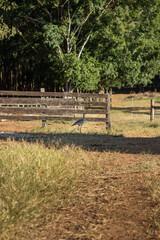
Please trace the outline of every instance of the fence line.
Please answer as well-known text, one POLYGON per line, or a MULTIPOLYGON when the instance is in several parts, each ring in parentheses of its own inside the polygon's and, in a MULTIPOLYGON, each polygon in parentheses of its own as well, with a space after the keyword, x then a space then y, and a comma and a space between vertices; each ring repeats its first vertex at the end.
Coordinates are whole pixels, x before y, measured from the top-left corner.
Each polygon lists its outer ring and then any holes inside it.
POLYGON ((42 127, 46 126, 48 120, 59 120, 70 121, 79 119, 79 117, 74 114, 82 114, 85 112, 87 115, 86 120, 96 122, 105 122, 107 130, 111 127, 110 114, 110 99, 109 94, 76 93, 52 92, 45 92, 45 89, 41 90, 41 92, 15 91, 0 91, 0 119, 26 120, 42 120, 42 127), (99 116, 93 116, 97 114, 99 116), (91 115, 92 117, 87 116, 91 115))
POLYGON ((23 91, 8 91, 0 90, 0 95, 3 96, 28 96, 26 97, 30 96, 34 97, 38 96, 36 97, 66 97, 64 96, 69 97, 80 97, 85 98, 90 97, 95 98, 93 97, 100 98, 105 98, 108 94, 89 93, 76 93, 60 92, 45 92, 23 91))
POLYGON ((160 118, 160 105, 159 106, 156 106, 159 104, 160 104, 160 102, 160 101, 157 101, 153 99, 151 101, 151 108, 150 117, 150 121, 154 120, 156 118, 160 118), (157 105, 155 106, 156 103, 157 105))

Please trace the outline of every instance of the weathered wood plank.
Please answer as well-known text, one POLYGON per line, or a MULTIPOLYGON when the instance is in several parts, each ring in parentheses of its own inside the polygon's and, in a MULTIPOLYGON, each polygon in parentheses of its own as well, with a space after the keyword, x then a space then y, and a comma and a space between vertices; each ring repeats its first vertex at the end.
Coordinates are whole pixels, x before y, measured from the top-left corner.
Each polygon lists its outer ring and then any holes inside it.
POLYGON ((19 114, 39 114, 56 115, 67 114, 69 115, 73 113, 74 114, 84 114, 82 113, 86 112, 86 114, 107 114, 106 109, 100 110, 92 110, 70 109, 53 109, 35 108, 27 107, 23 108, 7 107, 0 107, 0 113, 4 113, 19 114))
POLYGON ((154 119, 154 99, 151 99, 151 106, 150 110, 151 108, 150 113, 150 121, 153 121, 154 119))
POLYGON ((110 129, 111 127, 110 113, 110 97, 108 93, 108 97, 106 99, 106 129, 110 129))
POLYGON ((104 102, 98 102, 80 101, 76 101, 72 99, 68 99, 60 98, 59 99, 55 98, 47 99, 43 100, 39 98, 16 98, 8 97, 10 98, 0 97, 0 104, 8 104, 12 105, 16 104, 21 105, 27 104, 32 105, 39 105, 46 104, 48 106, 66 105, 79 106, 106 106, 106 103, 104 102))
MULTIPOLYGON (((47 121, 46 120, 42 120, 42 127, 46 127, 47 125, 47 121)), ((47 108, 47 105, 46 104, 42 104, 42 108, 45 109, 47 108)), ((45 88, 41 88, 40 90, 41 92, 45 92, 45 88)), ((42 100, 45 100, 45 97, 41 97, 42 100)), ((45 116, 47 114, 42 114, 45 116)))
POLYGON ((79 119, 79 117, 74 117, 70 114, 82 114, 85 112, 88 114, 103 114, 105 118, 99 117, 101 118, 93 117, 86 118, 87 121, 100 122, 105 122, 110 128, 108 117, 107 119, 107 114, 109 114, 109 106, 106 106, 106 99, 108 98, 108 94, 84 93, 75 93, 53 92, 36 92, 22 91, 24 92, 18 91, 0 91, 0 105, 12 105, 10 106, 0 106, 0 119, 21 120, 43 120, 41 121, 50 120, 57 120, 70 121, 74 120, 75 121, 79 119), (75 107, 82 106, 81 109, 75 107), (19 107, 20 104, 23 107, 19 107), (22 117, 21 114, 25 114, 22 117))
POLYGON ((160 101, 156 100, 155 103, 159 103, 160 105, 160 101))
POLYGON ((57 97, 84 97, 84 98, 90 97, 94 98, 92 97, 101 98, 107 98, 107 94, 90 93, 74 93, 58 92, 42 92, 26 91, 2 91, 1 89, 0 94, 2 96, 31 96, 35 97, 33 96, 44 97, 54 97, 52 96, 57 97))
MULTIPOLYGON (((47 116, 18 116, 4 115, 0 115, 0 119, 17 120, 25 121, 26 120, 32 121, 33 120, 53 120, 70 121, 75 121, 79 119, 80 118, 74 117, 63 117, 47 116)), ((93 122, 105 122, 106 124, 106 118, 86 118, 86 121, 93 122)))

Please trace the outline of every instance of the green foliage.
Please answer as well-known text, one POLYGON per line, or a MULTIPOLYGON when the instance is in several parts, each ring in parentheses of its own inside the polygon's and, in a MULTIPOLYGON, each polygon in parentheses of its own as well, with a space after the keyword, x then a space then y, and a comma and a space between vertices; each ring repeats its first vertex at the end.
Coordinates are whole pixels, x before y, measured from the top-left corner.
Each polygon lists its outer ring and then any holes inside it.
MULTIPOLYGON (((92 0, 88 1, 72 0, 64 1, 54 0, 20 1, 16 0, 11 3, 7 0, 3 0, 0 4, 2 15, 0 23, 0 45, 3 47, 6 38, 10 46, 9 53, 5 58, 16 69, 20 62, 25 70, 27 61, 28 69, 35 79, 39 79, 51 84, 57 83, 63 87, 67 83, 71 84, 73 88, 78 88, 82 90, 96 90, 98 86, 108 88, 112 87, 133 86, 141 84, 145 86, 158 74, 160 65, 160 44, 159 40, 160 22, 160 0, 147 1, 129 0, 125 1, 121 0, 117 2, 113 1, 108 5, 105 0, 92 0), (32 66, 31 68, 29 62, 33 62, 32 66), (42 67, 45 66, 46 70, 42 67)), ((26 72, 22 73, 25 77, 26 72)), ((1 63, 6 64, 4 60, 1 63)))
POLYGON ((63 43, 64 39, 63 34, 63 32, 66 32, 65 26, 61 25, 63 26, 54 25, 50 23, 49 23, 43 26, 44 35, 43 33, 44 37, 44 43, 48 45, 51 48, 56 48, 63 43))
POLYGON ((13 7, 14 9, 14 2, 12 3, 7 2, 9 1, 1 0, 0 5, 0 40, 2 40, 6 38, 10 39, 10 37, 15 35, 16 34, 16 30, 12 25, 11 29, 4 21, 4 16, 5 18, 4 12, 5 12, 7 16, 7 12, 13 7))
POLYGON ((97 58, 103 63, 101 84, 107 88, 112 87, 133 86, 141 84, 145 86, 150 82, 159 71, 160 63, 160 52, 159 33, 160 23, 159 19, 160 1, 156 1, 150 2, 144 7, 143 3, 139 4, 136 2, 131 1, 130 4, 123 5, 121 0, 121 2, 115 9, 114 13, 109 12, 103 17, 100 30, 94 35, 92 48, 97 49, 94 53, 97 58), (132 2, 138 6, 133 8, 132 2), (94 47, 96 42, 99 47, 94 47))
POLYGON ((67 55, 67 53, 64 57, 64 63, 63 67, 64 73, 64 78, 73 85, 77 88, 83 90, 92 91, 98 88, 98 82, 100 81, 100 77, 99 64, 96 60, 96 59, 86 54, 84 57, 85 58, 79 59, 77 58, 76 54, 71 54, 67 55))

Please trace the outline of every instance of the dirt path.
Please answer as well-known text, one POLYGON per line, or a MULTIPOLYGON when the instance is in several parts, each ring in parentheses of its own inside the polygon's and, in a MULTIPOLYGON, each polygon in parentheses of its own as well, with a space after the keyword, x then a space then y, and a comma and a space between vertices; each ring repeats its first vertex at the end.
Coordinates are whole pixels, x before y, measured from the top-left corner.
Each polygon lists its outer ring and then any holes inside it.
MULTIPOLYGON (((129 173, 123 173, 115 174, 123 165, 126 169, 130 169, 130 166, 137 161, 137 154, 131 153, 134 151, 130 151, 130 155, 124 151, 118 155, 117 162, 107 162, 109 170, 109 174, 105 174, 97 171, 90 171, 87 178, 83 179, 83 183, 79 182, 79 188, 76 194, 74 204, 65 207, 52 214, 52 219, 43 219, 34 224, 34 228, 27 228, 27 234, 24 228, 25 235, 16 239, 44 240, 42 239, 55 240, 145 240, 149 239, 156 240, 160 239, 160 237, 153 232, 151 225, 151 217, 152 213, 151 206, 152 202, 144 183, 145 182, 144 173, 133 171, 129 173)), ((39 126, 34 122, 34 126, 29 123, 25 122, 25 125, 18 128, 18 123, 7 127, 6 123, 1 124, 1 131, 11 132, 18 131, 27 131, 39 126)), ((95 158, 100 156, 101 160, 108 158, 107 152, 100 151, 96 152, 92 151, 90 157, 95 153, 95 158)), ((84 167, 84 176, 86 171, 84 167)), ((99 144, 96 141, 95 144, 99 144)))
POLYGON ((149 196, 143 186, 144 179, 142 174, 125 174, 109 177, 98 175, 93 178, 89 177, 85 189, 79 189, 77 196, 77 202, 73 205, 68 206, 64 209, 60 209, 54 216, 54 220, 50 222, 50 224, 40 230, 39 226, 32 236, 29 234, 30 239, 67 240, 144 240, 151 239, 155 240, 160 238, 153 233, 149 233, 150 225, 151 208, 150 207, 151 201, 149 196))

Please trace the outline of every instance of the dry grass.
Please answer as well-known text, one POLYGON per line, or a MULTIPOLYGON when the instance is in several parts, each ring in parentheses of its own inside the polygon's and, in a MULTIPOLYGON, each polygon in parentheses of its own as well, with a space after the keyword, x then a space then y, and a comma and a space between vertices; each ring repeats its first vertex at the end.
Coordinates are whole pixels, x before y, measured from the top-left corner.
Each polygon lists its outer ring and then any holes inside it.
POLYGON ((71 127, 71 123, 49 122, 47 129, 41 129, 41 122, 6 122, 0 123, 0 131, 9 131, 32 132, 32 137, 24 140, 18 139, 0 141, 0 203, 2 211, 0 218, 1 230, 1 239, 36 239, 94 240, 118 239, 122 240, 138 239, 142 240, 151 239, 159 239, 160 221, 160 203, 159 199, 160 193, 159 185, 160 181, 159 173, 160 155, 160 125, 160 121, 149 122, 149 110, 150 100, 140 100, 135 97, 133 107, 130 99, 126 99, 125 95, 115 95, 112 102, 113 108, 111 116, 112 122, 112 129, 107 133, 104 124, 85 123, 82 129, 83 134, 79 134, 77 128, 71 127))
POLYGON ((1 227, 0 232, 1 237, 5 239, 11 234, 12 230, 18 229, 24 223, 36 218, 40 218, 51 209, 56 209, 67 203, 74 196, 73 193, 75 191, 76 181, 77 177, 81 174, 77 170, 75 161, 74 161, 77 151, 69 150, 67 148, 59 150, 57 149, 51 144, 52 148, 48 149, 43 143, 38 143, 30 144, 25 142, 17 143, 14 141, 8 141, 6 145, 0 147, 0 210, 1 208, 0 223, 1 227))
POLYGON ((155 233, 154 234, 157 238, 158 240, 160 237, 160 179, 159 166, 159 162, 158 165, 155 171, 147 173, 144 175, 148 192, 151 197, 151 204, 152 212, 150 217, 152 229, 149 236, 152 237, 153 235, 151 234, 155 233))

